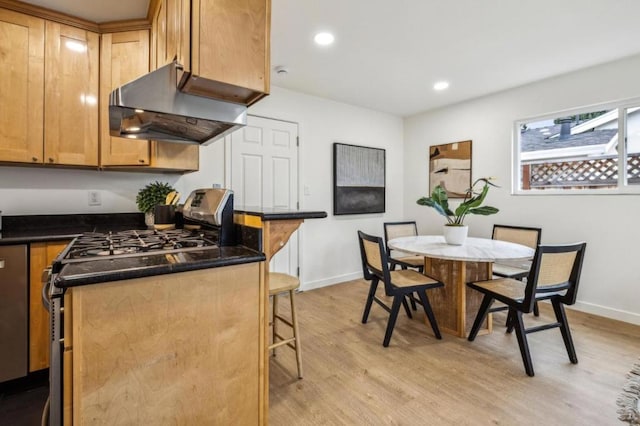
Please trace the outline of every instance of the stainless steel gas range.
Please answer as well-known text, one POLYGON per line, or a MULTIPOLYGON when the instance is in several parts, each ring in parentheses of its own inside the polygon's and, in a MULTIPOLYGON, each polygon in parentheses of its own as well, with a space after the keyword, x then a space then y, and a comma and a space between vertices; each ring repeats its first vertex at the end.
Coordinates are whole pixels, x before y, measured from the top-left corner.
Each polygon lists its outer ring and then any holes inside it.
POLYGON ((43 302, 50 313, 50 399, 43 416, 49 420, 49 425, 63 425, 63 388, 65 343, 64 338, 64 296, 66 289, 76 286, 97 284, 155 275, 159 275, 246 262, 253 257, 253 262, 265 259, 262 254, 236 244, 233 220, 233 197, 231 191, 215 189, 194 190, 187 200, 183 214, 191 229, 153 230, 132 230, 120 232, 86 233, 74 239, 53 262, 50 275, 43 289, 43 302))

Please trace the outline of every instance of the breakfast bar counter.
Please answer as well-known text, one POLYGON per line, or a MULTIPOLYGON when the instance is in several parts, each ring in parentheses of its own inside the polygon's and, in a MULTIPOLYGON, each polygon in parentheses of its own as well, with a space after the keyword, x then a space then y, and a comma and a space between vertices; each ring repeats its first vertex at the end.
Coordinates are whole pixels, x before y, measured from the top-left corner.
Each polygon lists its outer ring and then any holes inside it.
POLYGON ((287 209, 234 206, 234 222, 239 225, 261 230, 262 234, 259 240, 257 249, 265 253, 267 264, 271 259, 288 241, 290 237, 306 219, 327 218, 327 213, 323 211, 306 211, 287 209))

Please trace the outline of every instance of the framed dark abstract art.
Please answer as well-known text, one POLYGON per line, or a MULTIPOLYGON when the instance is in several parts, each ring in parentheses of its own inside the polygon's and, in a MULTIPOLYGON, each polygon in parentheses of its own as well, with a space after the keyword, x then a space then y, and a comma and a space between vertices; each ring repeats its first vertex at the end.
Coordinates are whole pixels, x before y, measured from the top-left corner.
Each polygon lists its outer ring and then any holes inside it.
POLYGON ((377 213, 385 213, 385 150, 381 149, 338 143, 333 143, 334 192, 333 215, 377 213))

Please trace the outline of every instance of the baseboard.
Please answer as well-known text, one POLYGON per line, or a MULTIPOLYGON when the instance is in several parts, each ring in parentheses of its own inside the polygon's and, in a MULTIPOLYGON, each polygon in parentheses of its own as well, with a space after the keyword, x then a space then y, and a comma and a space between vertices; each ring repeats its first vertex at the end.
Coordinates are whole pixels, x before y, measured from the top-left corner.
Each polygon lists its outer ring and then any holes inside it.
POLYGON ((577 301, 574 306, 568 307, 579 311, 617 320, 637 325, 640 325, 640 314, 616 309, 586 302, 577 301))
POLYGON ((337 276, 326 279, 301 283, 301 291, 306 291, 324 287, 348 281, 350 281, 362 278, 362 271, 353 273, 337 276))

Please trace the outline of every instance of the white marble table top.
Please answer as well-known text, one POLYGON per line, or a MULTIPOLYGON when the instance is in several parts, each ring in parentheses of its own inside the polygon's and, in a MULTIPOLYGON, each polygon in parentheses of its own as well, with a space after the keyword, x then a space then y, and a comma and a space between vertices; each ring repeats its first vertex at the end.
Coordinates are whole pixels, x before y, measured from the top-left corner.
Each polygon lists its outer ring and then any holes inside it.
POLYGON ((467 238, 463 245, 448 245, 445 241, 443 236, 414 236, 392 239, 387 243, 390 248, 412 254, 441 259, 464 261, 489 262, 493 262, 497 260, 518 259, 526 259, 531 258, 534 254, 534 249, 518 244, 503 241, 481 238, 467 238))

